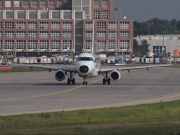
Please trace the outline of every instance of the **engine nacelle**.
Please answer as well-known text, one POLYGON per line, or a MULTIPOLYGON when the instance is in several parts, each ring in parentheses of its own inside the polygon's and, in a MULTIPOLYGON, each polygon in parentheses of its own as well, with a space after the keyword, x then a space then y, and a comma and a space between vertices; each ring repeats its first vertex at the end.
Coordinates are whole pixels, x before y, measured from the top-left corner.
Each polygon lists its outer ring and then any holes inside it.
POLYGON ((60 70, 58 70, 55 74, 55 79, 58 81, 63 81, 66 77, 66 75, 64 71, 60 70))
POLYGON ((119 72, 115 70, 111 72, 109 77, 110 77, 111 80, 114 81, 120 80, 121 76, 120 72, 119 72))

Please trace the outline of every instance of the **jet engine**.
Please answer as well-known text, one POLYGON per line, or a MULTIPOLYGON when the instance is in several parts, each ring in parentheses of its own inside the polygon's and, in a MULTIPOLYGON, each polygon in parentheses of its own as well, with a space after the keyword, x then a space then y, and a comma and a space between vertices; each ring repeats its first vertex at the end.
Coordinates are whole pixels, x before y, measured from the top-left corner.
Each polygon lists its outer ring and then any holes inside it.
POLYGON ((111 77, 109 78, 113 81, 116 81, 120 79, 121 77, 121 76, 120 72, 119 72, 115 70, 111 72, 109 77, 111 77))
POLYGON ((66 75, 64 71, 60 70, 58 70, 55 74, 55 79, 58 81, 63 81, 66 77, 66 75))

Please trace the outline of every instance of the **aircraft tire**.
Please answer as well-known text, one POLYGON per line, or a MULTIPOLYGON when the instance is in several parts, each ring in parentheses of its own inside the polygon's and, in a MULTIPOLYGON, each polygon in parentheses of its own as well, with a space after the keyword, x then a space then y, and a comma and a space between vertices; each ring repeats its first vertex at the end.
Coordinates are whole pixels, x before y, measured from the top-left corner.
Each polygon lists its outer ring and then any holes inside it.
POLYGON ((70 78, 67 79, 67 84, 70 85, 70 78))
POLYGON ((105 77, 104 79, 103 77, 103 83, 105 86, 106 81, 105 77))
POLYGON ((72 78, 72 84, 76 85, 75 84, 75 78, 72 78))
POLYGON ((111 81, 109 77, 107 80, 107 81, 110 86, 110 84, 111 81))

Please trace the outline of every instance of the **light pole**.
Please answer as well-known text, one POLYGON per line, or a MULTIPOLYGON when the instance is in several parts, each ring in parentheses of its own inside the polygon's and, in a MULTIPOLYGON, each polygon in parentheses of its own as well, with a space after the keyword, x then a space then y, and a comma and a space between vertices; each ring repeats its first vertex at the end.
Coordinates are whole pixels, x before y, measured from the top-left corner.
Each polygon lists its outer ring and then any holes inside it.
POLYGON ((115 56, 117 57, 118 56, 117 52, 118 46, 118 39, 117 41, 118 35, 118 29, 117 16, 118 8, 114 8, 114 9, 116 13, 116 51, 115 56))
POLYGON ((152 23, 148 23, 148 35, 150 35, 150 28, 152 24, 153 26, 153 21, 152 23))
POLYGON ((163 49, 162 47, 163 54, 163 58, 164 56, 164 49, 165 51, 164 44, 164 30, 163 32, 163 49))

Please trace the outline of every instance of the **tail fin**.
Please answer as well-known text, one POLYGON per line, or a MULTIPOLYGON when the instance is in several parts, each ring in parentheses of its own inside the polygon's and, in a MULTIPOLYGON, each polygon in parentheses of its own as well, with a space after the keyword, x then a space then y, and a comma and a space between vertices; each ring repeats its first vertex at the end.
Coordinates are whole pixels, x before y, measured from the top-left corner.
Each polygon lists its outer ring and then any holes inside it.
POLYGON ((94 51, 95 45, 95 23, 93 19, 93 29, 92 36, 92 40, 91 53, 94 54, 96 52, 94 51))

